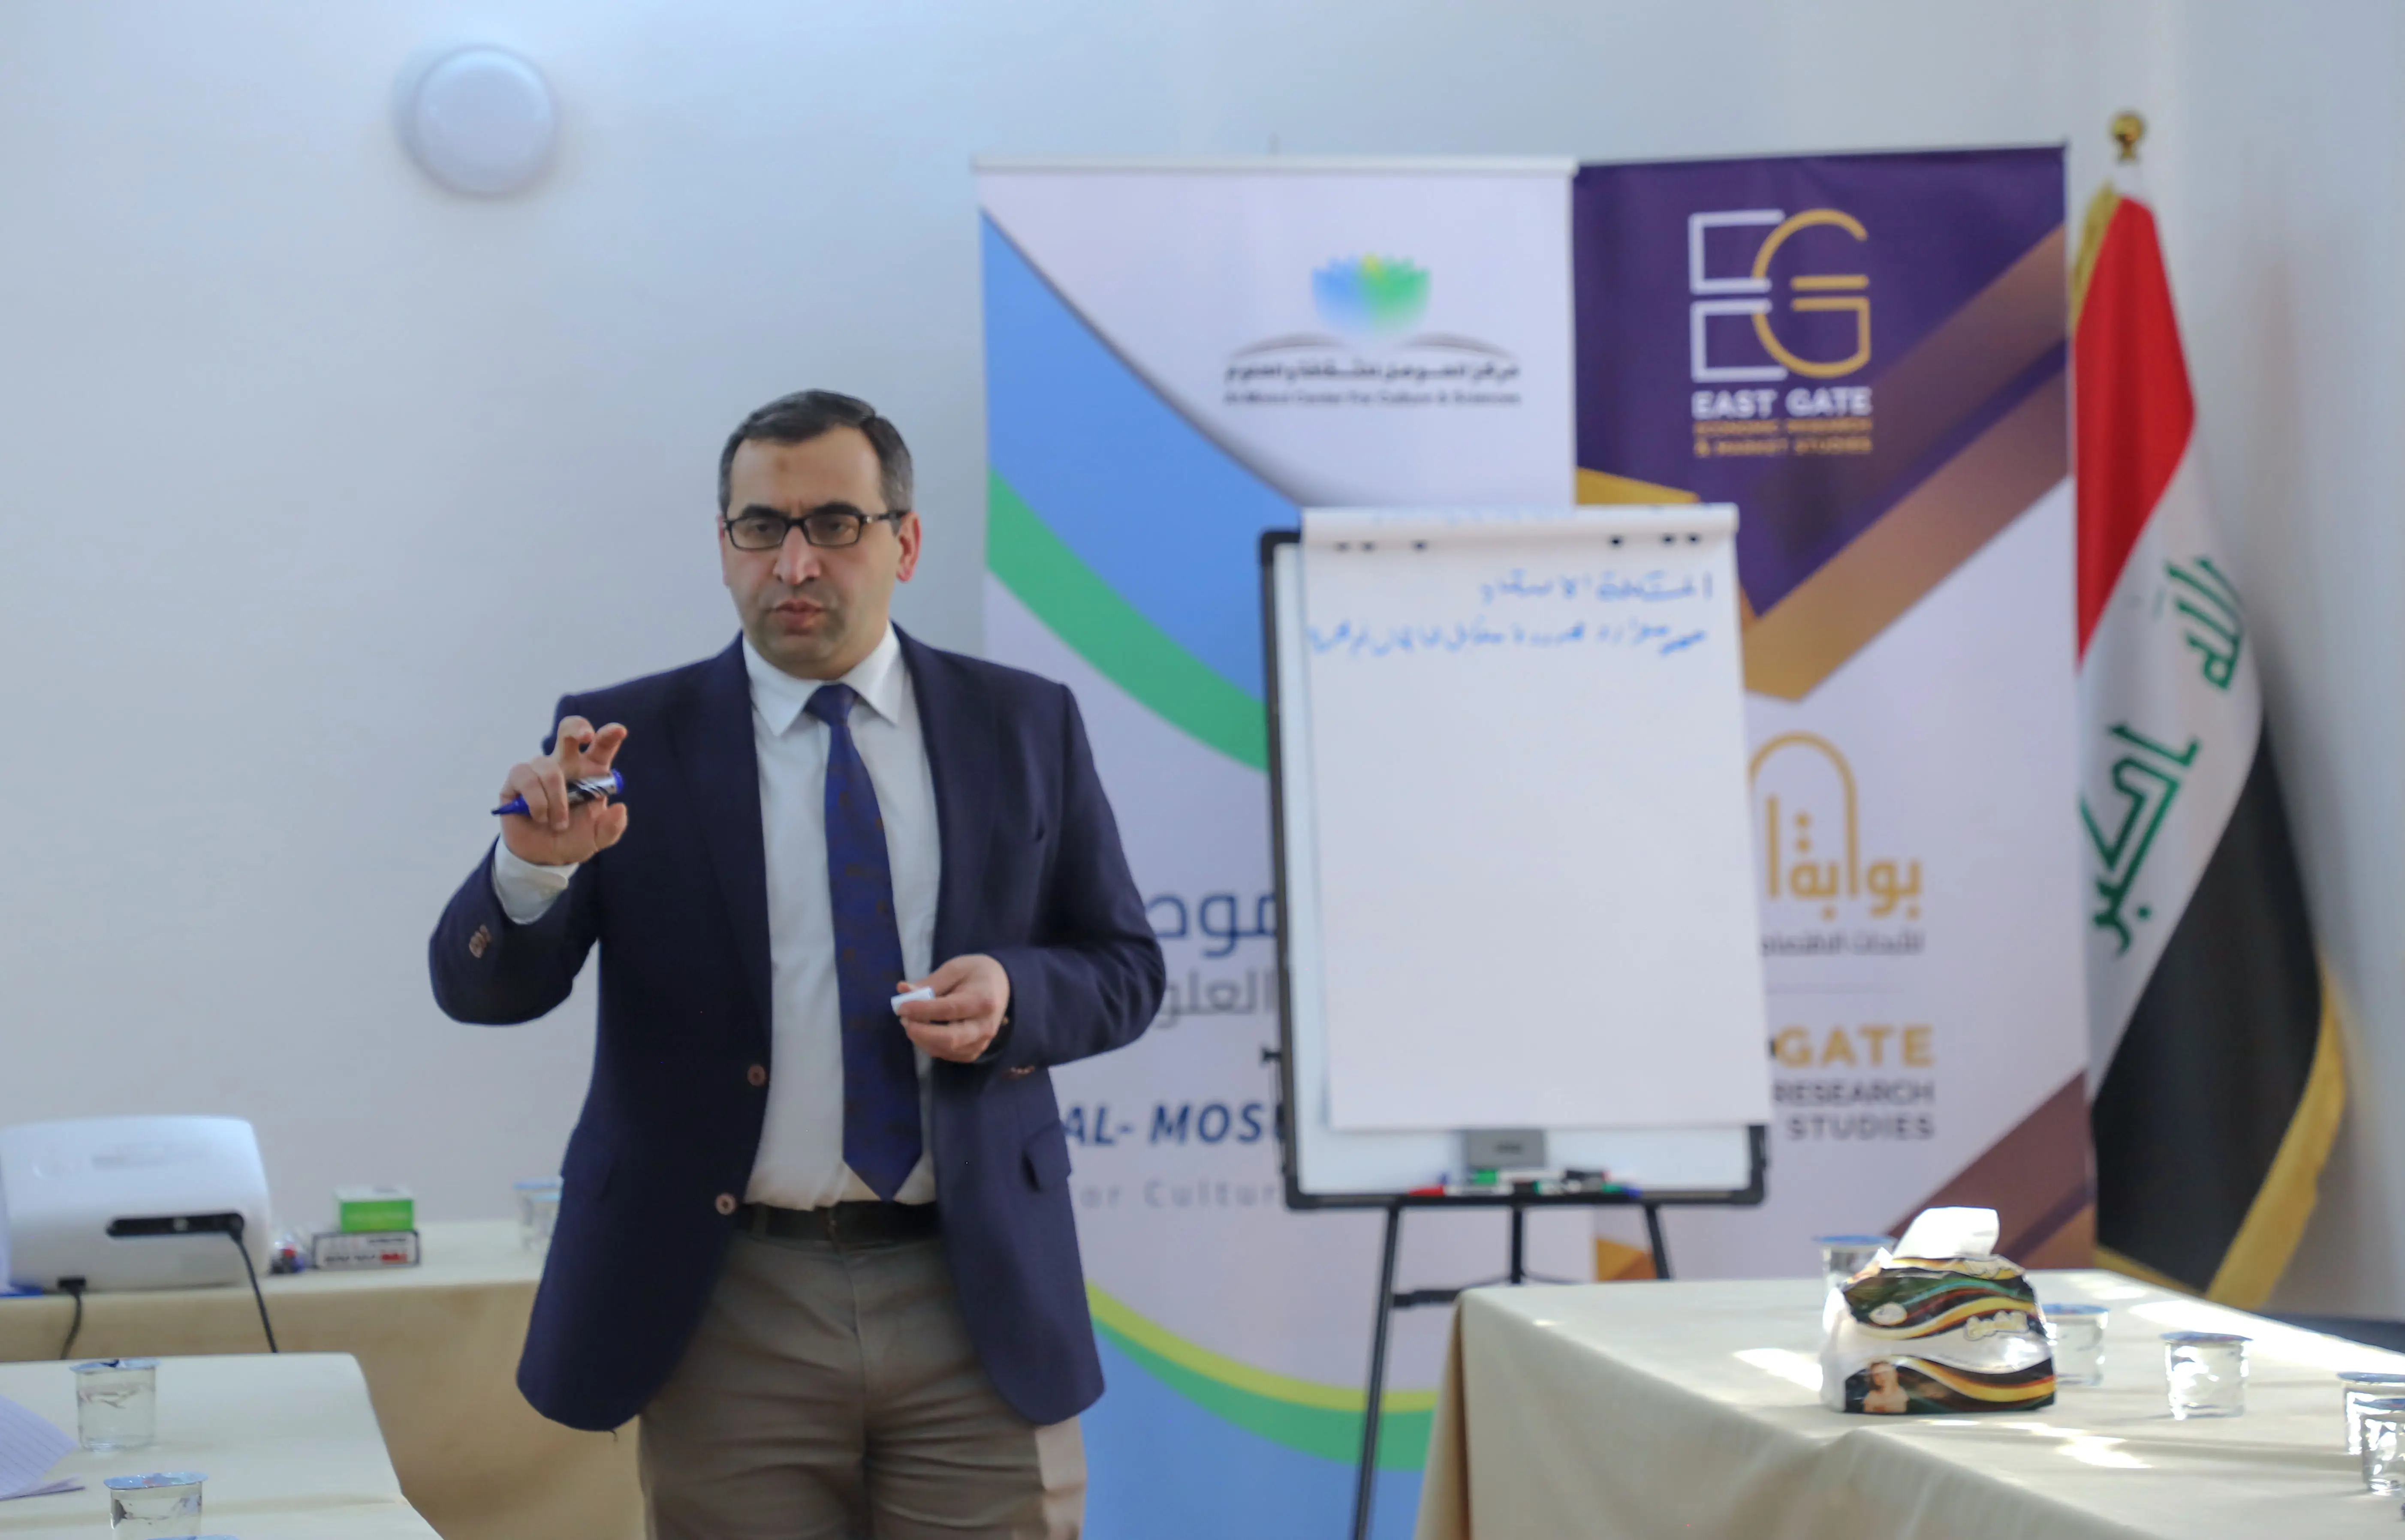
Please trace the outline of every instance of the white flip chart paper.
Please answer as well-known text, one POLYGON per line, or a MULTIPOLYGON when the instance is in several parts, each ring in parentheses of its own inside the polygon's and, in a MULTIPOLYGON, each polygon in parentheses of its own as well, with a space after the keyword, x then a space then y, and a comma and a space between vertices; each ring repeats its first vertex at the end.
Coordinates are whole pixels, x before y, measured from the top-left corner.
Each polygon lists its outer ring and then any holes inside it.
POLYGON ((1671 1127, 1766 1121, 1768 1071, 1746 790, 1733 509, 1691 506, 1657 509, 1312 511, 1303 517, 1303 601, 1333 1127, 1343 1129, 1671 1127))

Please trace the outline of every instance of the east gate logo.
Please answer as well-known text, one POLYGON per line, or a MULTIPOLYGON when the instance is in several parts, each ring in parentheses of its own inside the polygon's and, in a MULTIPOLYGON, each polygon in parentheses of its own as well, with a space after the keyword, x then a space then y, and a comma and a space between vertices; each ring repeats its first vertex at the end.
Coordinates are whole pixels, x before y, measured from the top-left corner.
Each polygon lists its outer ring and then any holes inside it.
MULTIPOLYGON (((1693 213, 1688 218, 1689 330, 1691 378, 1696 384, 1780 383, 1794 375, 1824 381, 1855 373, 1871 358, 1870 279, 1863 272, 1820 271, 1787 273, 1784 313, 1798 315, 1834 314, 1852 316, 1850 349, 1837 356, 1815 357, 1784 341, 1773 317, 1781 314, 1771 269, 1780 250, 1802 232, 1826 227, 1858 245, 1869 238, 1861 221, 1835 208, 1813 208, 1791 215, 1776 209, 1732 210, 1693 213), (1743 250, 1744 239, 1712 241, 1714 231, 1766 229, 1767 232, 1753 247, 1750 265, 1732 273, 1725 265, 1731 245, 1743 250), (1734 345, 1716 319, 1749 318, 1755 348, 1734 345)), ((1843 239, 1821 238, 1803 247, 1819 265, 1849 249, 1843 239)), ((1812 351, 1828 351, 1828 328, 1810 328, 1812 351)))
POLYGON ((1863 455, 1874 451, 1871 385, 1832 383, 1864 370, 1872 358, 1870 277, 1864 272, 1837 270, 1856 265, 1868 232, 1858 219, 1836 208, 1813 208, 1791 215, 1776 208, 1691 213, 1687 220, 1688 340, 1695 455, 1699 459, 1729 456, 1863 455))

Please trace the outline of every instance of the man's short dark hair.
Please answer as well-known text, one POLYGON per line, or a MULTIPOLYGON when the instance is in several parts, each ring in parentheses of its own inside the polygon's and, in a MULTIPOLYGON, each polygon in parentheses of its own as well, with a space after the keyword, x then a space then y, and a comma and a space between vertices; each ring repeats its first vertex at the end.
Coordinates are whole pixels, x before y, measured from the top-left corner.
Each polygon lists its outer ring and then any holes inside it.
POLYGON ((879 462, 880 493, 890 512, 912 508, 913 476, 911 456, 896 427, 864 400, 831 391, 812 389, 786 395, 752 412, 728 438, 719 463, 718 492, 722 513, 731 512, 731 465, 741 443, 748 441, 797 445, 841 427, 858 428, 868 440, 879 462))

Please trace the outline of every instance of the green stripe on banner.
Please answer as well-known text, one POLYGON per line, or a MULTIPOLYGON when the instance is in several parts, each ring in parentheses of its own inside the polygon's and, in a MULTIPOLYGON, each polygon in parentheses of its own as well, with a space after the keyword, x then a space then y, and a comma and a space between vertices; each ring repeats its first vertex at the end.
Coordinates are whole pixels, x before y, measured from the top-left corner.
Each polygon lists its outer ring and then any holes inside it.
POLYGON ((989 471, 988 565, 993 575, 1082 658, 1160 716, 1208 746, 1256 770, 1267 769, 1266 726, 1261 700, 1229 681, 1138 611, 1058 537, 997 472, 989 471))
MULTIPOLYGON (((1358 1461, 1366 1397, 1364 1392, 1299 1379, 1258 1369, 1179 1337, 1089 1282, 1088 1295, 1097 1330, 1111 1345, 1190 1402, 1255 1435, 1311 1455, 1349 1463, 1358 1461)), ((1434 1391, 1385 1393, 1378 1455, 1380 1469, 1419 1470, 1425 1463, 1436 1396, 1434 1391)))

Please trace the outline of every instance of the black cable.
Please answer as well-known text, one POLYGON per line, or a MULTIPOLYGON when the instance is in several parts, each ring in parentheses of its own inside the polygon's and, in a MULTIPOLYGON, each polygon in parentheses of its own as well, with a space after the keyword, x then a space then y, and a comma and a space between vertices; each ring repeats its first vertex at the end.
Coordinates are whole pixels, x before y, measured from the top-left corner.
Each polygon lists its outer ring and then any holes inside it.
POLYGON ((85 1279, 80 1278, 60 1280, 60 1288, 70 1295, 74 1301, 73 1316, 70 1328, 58 1356, 62 1360, 68 1358, 79 1335, 84 1317, 84 1300, 85 1279))
POLYGON ((254 1295, 270 1353, 280 1352, 264 1301, 263 1293, 253 1263, 243 1241, 244 1221, 236 1214, 226 1230, 241 1256, 254 1295))

